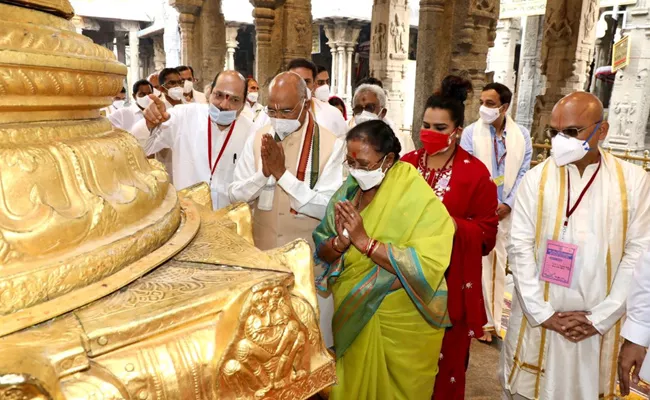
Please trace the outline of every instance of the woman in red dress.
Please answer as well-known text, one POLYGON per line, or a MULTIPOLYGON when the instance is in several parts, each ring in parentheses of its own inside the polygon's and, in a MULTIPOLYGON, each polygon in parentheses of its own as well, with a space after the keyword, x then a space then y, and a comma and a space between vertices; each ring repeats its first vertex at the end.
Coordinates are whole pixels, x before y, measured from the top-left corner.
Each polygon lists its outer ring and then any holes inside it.
POLYGON ((465 374, 469 361, 469 350, 472 338, 482 334, 486 319, 481 281, 482 275, 482 257, 488 254, 495 245, 498 224, 497 207, 497 189, 483 163, 462 149, 459 144, 464 120, 464 102, 471 87, 470 83, 458 77, 450 76, 443 81, 441 90, 427 100, 420 137, 424 148, 405 155, 402 160, 415 166, 446 207, 454 221, 456 228, 450 265, 446 273, 448 292, 448 311, 453 326, 447 329, 443 341, 433 399, 440 400, 463 400, 465 391, 465 374))

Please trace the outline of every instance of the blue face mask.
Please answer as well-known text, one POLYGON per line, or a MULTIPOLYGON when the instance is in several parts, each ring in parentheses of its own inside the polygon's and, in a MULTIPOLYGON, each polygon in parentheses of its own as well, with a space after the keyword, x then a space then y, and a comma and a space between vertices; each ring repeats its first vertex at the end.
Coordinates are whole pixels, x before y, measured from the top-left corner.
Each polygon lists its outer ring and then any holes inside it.
POLYGON ((233 110, 223 111, 218 108, 211 103, 209 106, 209 115, 211 120, 217 124, 223 126, 227 126, 231 124, 236 120, 237 116, 237 112, 233 110))

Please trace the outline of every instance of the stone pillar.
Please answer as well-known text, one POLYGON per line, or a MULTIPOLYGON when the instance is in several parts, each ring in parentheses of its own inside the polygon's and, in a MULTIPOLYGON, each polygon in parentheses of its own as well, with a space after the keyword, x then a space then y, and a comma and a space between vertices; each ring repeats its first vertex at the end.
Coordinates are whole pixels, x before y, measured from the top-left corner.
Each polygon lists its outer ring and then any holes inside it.
POLYGON ((125 32, 120 30, 115 29, 115 49, 117 60, 121 63, 126 64, 126 41, 125 32))
POLYGON ((337 43, 333 38, 335 37, 332 31, 332 36, 329 35, 326 27, 325 31, 328 38, 330 38, 327 43, 330 48, 332 56, 331 69, 330 77, 331 85, 331 93, 338 93, 338 58, 337 43))
MULTIPOLYGON (((352 59, 354 51, 354 47, 355 45, 348 43, 346 47, 347 63, 346 67, 347 72, 346 77, 346 89, 345 93, 350 97, 347 99, 346 103, 351 104, 352 99, 353 95, 352 88, 352 75, 353 71, 352 64, 352 59)), ((358 33, 357 36, 358 38, 358 33)))
POLYGON ((226 43, 227 53, 225 63, 225 70, 235 70, 235 61, 234 57, 236 50, 238 47, 239 42, 236 40, 239 28, 239 24, 228 24, 226 27, 226 43))
POLYGON ((647 95, 650 91, 650 76, 648 72, 650 68, 650 0, 638 0, 636 6, 627 8, 628 14, 627 25, 622 34, 629 36, 631 45, 630 65, 618 71, 610 103, 608 121, 610 126, 609 133, 605 146, 609 146, 616 150, 630 150, 634 153, 641 153, 645 147, 646 126, 650 115, 650 100, 647 95))
POLYGON ((510 19, 504 19, 498 20, 496 31, 496 37, 494 47, 489 50, 487 71, 494 71, 494 82, 498 82, 504 84, 514 92, 516 84, 516 78, 514 64, 517 41, 521 32, 520 25, 520 21, 517 17, 510 19))
MULTIPOLYGON (((611 66, 611 58, 614 39, 617 24, 615 20, 609 16, 605 16, 605 20, 607 24, 607 28, 603 37, 596 39, 595 58, 595 69, 605 66, 611 66)), ((596 73, 594 69, 591 85, 591 92, 600 98, 603 103, 605 108, 609 107, 609 100, 611 97, 612 86, 596 78, 596 73)))
POLYGON ((324 30, 328 39, 328 43, 332 52, 332 73, 330 77, 332 84, 331 91, 339 97, 349 106, 353 96, 351 81, 352 69, 352 58, 354 49, 357 44, 361 26, 359 22, 345 18, 324 19, 324 30))
MULTIPOLYGON (((291 59, 300 57, 307 58, 311 56, 312 31, 311 0, 249 0, 254 6, 253 14, 257 36, 256 76, 261 87, 266 88, 275 75, 284 70, 291 59)), ((265 90, 260 93, 260 101, 265 102, 267 94, 265 90)))
POLYGON ((181 35, 181 63, 185 65, 192 64, 192 57, 195 17, 193 14, 185 13, 180 13, 179 18, 179 23, 181 35))
POLYGON ((157 35, 153 37, 153 44, 154 66, 155 71, 159 71, 165 68, 166 62, 166 55, 164 43, 164 35, 157 35))
MULTIPOLYGON (((179 27, 179 14, 176 9, 169 5, 168 0, 161 0, 163 3, 163 18, 165 27, 163 37, 165 60, 163 66, 168 66, 172 67, 181 65, 181 43, 179 27)), ((157 71, 161 71, 158 68, 158 64, 156 64, 157 71)))
POLYGON ((533 120, 535 100, 544 86, 545 77, 541 73, 541 64, 540 62, 544 23, 544 16, 530 16, 526 18, 522 42, 522 46, 519 70, 519 82, 517 92, 517 107, 515 120, 520 125, 525 127, 530 130, 532 126, 533 120))
POLYGON ((75 27, 75 29, 78 34, 82 34, 84 25, 83 19, 81 16, 75 15, 72 19, 71 21, 75 27))
MULTIPOLYGON (((128 85, 130 89, 135 82, 137 82, 140 78, 140 48, 139 43, 138 32, 140 29, 139 23, 134 22, 129 25, 129 50, 130 60, 129 81, 128 85)), ((129 99, 131 98, 129 95, 129 99)))
POLYGON ((465 119, 468 124, 478 119, 478 114, 480 95, 483 87, 488 81, 486 73, 488 50, 494 45, 499 9, 499 0, 485 0, 479 1, 471 0, 456 0, 454 6, 453 48, 452 49, 450 73, 462 76, 471 81, 474 90, 466 102, 466 108, 465 119))
POLYGON ((384 88, 388 93, 388 103, 386 107, 388 111, 388 118, 396 123, 399 130, 403 125, 403 115, 402 106, 405 96, 402 83, 406 73, 406 62, 408 58, 409 30, 409 9, 407 0, 375 1, 372 17, 371 32, 370 74, 383 81, 384 88))
POLYGON ((547 0, 544 23, 544 33, 541 52, 541 65, 542 73, 546 78, 546 88, 536 101, 534 119, 531 134, 542 140, 544 127, 550 122, 550 116, 555 103, 567 94, 585 89, 595 44, 596 24, 599 10, 598 5, 598 0, 547 0))
POLYGON ((451 42, 451 26, 453 7, 445 7, 445 0, 420 0, 416 71, 416 79, 413 122, 413 137, 415 144, 419 143, 419 129, 424 111, 424 105, 429 96, 437 89, 448 70, 451 57, 451 47, 442 44, 451 42), (430 49, 436 49, 435 53, 430 49))
POLYGON ((346 67, 346 62, 345 45, 343 42, 339 42, 338 49, 337 47, 338 53, 337 59, 338 63, 338 80, 339 84, 337 88, 338 89, 337 94, 338 97, 343 98, 346 93, 346 76, 348 71, 346 67))

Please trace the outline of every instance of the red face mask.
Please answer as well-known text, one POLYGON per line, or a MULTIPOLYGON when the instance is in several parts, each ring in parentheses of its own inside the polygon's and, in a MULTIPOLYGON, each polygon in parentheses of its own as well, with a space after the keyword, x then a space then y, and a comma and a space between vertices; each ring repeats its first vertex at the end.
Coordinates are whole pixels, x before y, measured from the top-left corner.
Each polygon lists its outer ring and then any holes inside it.
POLYGON ((452 142, 452 137, 455 135, 456 131, 455 129, 450 135, 444 133, 432 130, 422 129, 420 133, 420 139, 427 154, 430 155, 434 155, 441 152, 445 150, 450 146, 452 142))

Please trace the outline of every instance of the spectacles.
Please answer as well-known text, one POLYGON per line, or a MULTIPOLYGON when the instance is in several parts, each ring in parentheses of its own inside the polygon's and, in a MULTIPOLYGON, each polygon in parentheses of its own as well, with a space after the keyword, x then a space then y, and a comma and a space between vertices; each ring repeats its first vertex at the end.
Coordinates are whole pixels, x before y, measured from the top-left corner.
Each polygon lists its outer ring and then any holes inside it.
POLYGON ((572 127, 562 129, 558 129, 548 126, 545 129, 545 133, 547 136, 552 138, 556 136, 561 133, 566 136, 575 138, 583 131, 595 125, 599 124, 603 121, 600 120, 588 126, 582 128, 578 128, 572 127))
POLYGON ((353 115, 358 115, 365 111, 372 113, 375 113, 375 111, 378 107, 374 104, 368 104, 364 106, 355 106, 353 109, 353 115))
POLYGON ((282 118, 287 118, 293 114, 298 108, 303 106, 305 102, 305 100, 301 101, 303 102, 297 104, 297 105, 290 109, 287 108, 285 109, 276 110, 276 109, 269 108, 269 106, 264 107, 264 110, 267 115, 272 118, 276 118, 279 114, 282 118))
POLYGON ((366 166, 359 165, 359 162, 355 160, 348 158, 347 159, 343 161, 343 166, 344 166, 349 169, 356 169, 366 171, 371 171, 375 169, 381 163, 382 163, 386 156, 384 156, 378 161, 377 162, 370 165, 366 166))
POLYGON ((231 104, 236 105, 240 104, 243 100, 241 97, 237 96, 217 90, 216 89, 213 93, 213 94, 217 100, 217 101, 221 102, 228 99, 231 104))
POLYGON ((184 84, 184 80, 176 80, 174 81, 170 81, 164 82, 166 83, 161 86, 167 89, 177 87, 183 86, 184 84))

